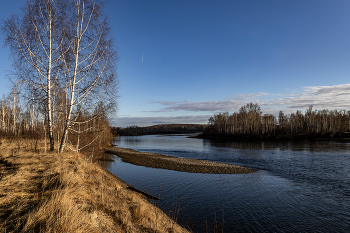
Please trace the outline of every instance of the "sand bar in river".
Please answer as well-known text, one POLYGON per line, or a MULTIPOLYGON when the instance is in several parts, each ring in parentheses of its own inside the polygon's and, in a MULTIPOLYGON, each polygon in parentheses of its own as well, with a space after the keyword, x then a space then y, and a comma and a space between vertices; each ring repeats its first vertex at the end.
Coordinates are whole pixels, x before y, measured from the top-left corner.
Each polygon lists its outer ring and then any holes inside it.
POLYGON ((256 171, 253 169, 247 168, 239 166, 222 163, 203 160, 192 159, 184 158, 179 158, 171 156, 167 156, 160 154, 155 153, 141 152, 126 148, 114 147, 105 148, 107 153, 114 154, 119 157, 125 162, 146 167, 159 168, 178 171, 196 173, 230 174, 245 173, 250 173, 256 171))

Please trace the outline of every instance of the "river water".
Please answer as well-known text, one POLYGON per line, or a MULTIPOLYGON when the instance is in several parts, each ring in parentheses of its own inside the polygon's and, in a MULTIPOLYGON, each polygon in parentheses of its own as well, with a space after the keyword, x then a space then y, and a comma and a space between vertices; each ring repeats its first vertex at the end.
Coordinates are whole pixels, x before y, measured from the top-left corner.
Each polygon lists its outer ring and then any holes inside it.
POLYGON ((160 196, 161 201, 153 202, 180 223, 195 232, 350 232, 350 142, 329 141, 269 142, 223 142, 206 139, 187 138, 183 135, 149 135, 147 136, 125 136, 116 138, 114 143, 121 147, 131 148, 138 151, 153 152, 177 157, 199 159, 221 162, 257 169, 255 173, 245 174, 200 174, 150 168, 124 163, 120 158, 116 157, 114 162, 104 162, 108 170, 128 183, 155 196, 160 196))

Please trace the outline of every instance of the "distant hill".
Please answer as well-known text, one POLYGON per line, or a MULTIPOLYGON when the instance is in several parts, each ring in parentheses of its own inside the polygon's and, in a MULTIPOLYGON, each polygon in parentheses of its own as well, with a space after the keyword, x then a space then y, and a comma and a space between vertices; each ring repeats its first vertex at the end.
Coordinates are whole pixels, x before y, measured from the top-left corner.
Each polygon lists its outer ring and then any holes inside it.
POLYGON ((203 131, 207 126, 208 125, 196 124, 161 124, 157 125, 149 126, 145 127, 131 126, 125 128, 117 127, 112 127, 112 132, 116 137, 116 135, 125 136, 148 135, 157 134, 177 134, 198 133, 202 133, 203 131))

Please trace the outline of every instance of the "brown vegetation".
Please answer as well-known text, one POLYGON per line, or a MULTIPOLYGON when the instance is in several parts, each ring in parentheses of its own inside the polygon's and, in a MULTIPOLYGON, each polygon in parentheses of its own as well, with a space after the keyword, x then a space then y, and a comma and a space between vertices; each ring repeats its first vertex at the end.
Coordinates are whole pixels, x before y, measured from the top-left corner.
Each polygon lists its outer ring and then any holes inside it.
MULTIPOLYGON (((58 144, 60 154, 66 147, 78 152, 90 143, 99 139, 100 128, 96 122, 100 117, 114 111, 116 103, 116 85, 117 81, 116 68, 117 55, 113 45, 113 41, 107 19, 103 13, 103 0, 62 0, 58 1, 48 0, 27 0, 23 7, 20 15, 15 15, 5 21, 2 28, 5 44, 10 49, 13 60, 13 69, 10 76, 14 85, 9 101, 13 111, 2 110, 11 115, 12 133, 18 135, 17 124, 20 120, 18 110, 22 104, 27 108, 24 127, 33 127, 41 123, 44 127, 44 131, 50 142, 49 148, 52 152, 58 144), (86 144, 82 144, 81 140, 88 132, 91 140, 86 144), (19 93, 25 98, 18 102, 19 93)), ((5 106, 10 105, 4 102, 5 106)), ((4 121, 4 114, 1 119, 4 121)))
MULTIPOLYGON (((0 103, 0 135, 9 139, 18 138, 25 138, 49 141, 48 137, 47 118, 45 118, 45 111, 41 110, 40 104, 31 101, 26 103, 24 99, 19 97, 18 93, 14 93, 7 97, 3 97, 0 103)), ((66 139, 65 148, 69 150, 81 152, 91 155, 95 155, 103 151, 103 148, 110 145, 113 136, 110 129, 109 120, 107 116, 107 112, 100 111, 100 106, 97 106, 94 112, 75 115, 76 119, 75 125, 70 126, 70 131, 67 132, 66 139)), ((59 105, 53 105, 56 110, 54 115, 53 113, 52 123, 53 125, 52 132, 57 142, 60 142, 64 129, 64 120, 60 114, 59 105)), ((54 145, 54 150, 58 151, 60 143, 54 145)), ((48 146, 43 148, 48 151, 50 147, 48 146)))
POLYGON ((116 66, 117 56, 110 33, 108 22, 103 13, 103 0, 63 0, 59 1, 47 0, 40 1, 28 0, 22 8, 22 13, 5 20, 2 28, 6 46, 10 47, 14 68, 10 76, 14 84, 10 95, 2 98, 0 105, 0 133, 1 139, 0 152, 0 233, 5 232, 186 232, 159 209, 149 203, 145 197, 126 188, 122 182, 92 161, 111 140, 112 136, 109 125, 108 115, 116 110, 116 66))
POLYGON ((29 140, 16 140, 11 142, 7 139, 2 139, 0 147, 1 152, 0 157, 0 232, 187 232, 156 207, 150 204, 144 196, 127 189, 120 180, 96 164, 91 162, 83 155, 75 152, 56 154, 58 153, 44 153, 43 141, 29 140))

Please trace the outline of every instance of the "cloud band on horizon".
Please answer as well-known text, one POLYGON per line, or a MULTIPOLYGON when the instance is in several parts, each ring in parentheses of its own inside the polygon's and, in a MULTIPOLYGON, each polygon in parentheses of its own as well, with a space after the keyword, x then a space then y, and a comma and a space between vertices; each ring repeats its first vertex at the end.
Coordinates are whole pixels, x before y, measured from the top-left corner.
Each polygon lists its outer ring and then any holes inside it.
MULTIPOLYGON (((183 101, 176 102, 162 101, 156 101, 152 103, 160 104, 164 107, 157 111, 158 112, 180 111, 209 112, 220 112, 227 111, 229 112, 238 111, 240 107, 250 102, 258 103, 261 108, 266 110, 271 109, 284 110, 288 112, 298 110, 303 110, 307 108, 311 105, 318 109, 350 109, 350 84, 340 84, 342 85, 326 86, 315 86, 303 87, 301 93, 283 94, 256 93, 242 94, 235 96, 231 99, 219 101, 203 101, 199 102, 183 101)), ((272 112, 265 112, 268 113, 275 114, 272 112)))
POLYGON ((316 109, 320 110, 325 109, 341 109, 350 110, 350 84, 342 84, 331 86, 312 86, 302 87, 300 92, 295 91, 289 94, 270 94, 262 92, 258 93, 252 93, 235 95, 228 99, 220 101, 209 101, 193 102, 188 100, 182 101, 155 101, 151 102, 162 106, 159 110, 148 112, 167 113, 177 111, 194 112, 198 112, 206 113, 201 115, 183 116, 171 117, 167 116, 151 117, 122 117, 115 119, 115 124, 124 126, 137 125, 142 126, 159 124, 180 123, 193 123, 206 124, 210 116, 219 112, 236 112, 241 107, 250 102, 257 103, 261 108, 263 112, 275 115, 281 110, 288 114, 297 110, 305 111, 311 104, 316 109))

